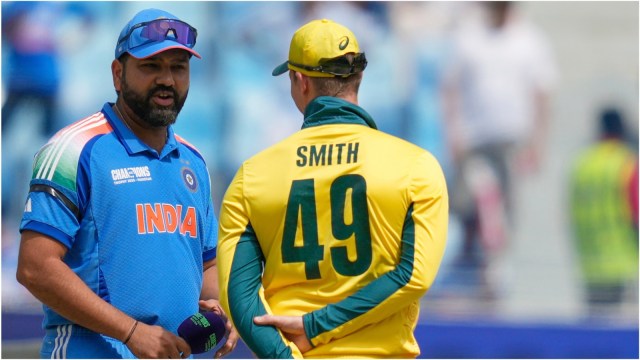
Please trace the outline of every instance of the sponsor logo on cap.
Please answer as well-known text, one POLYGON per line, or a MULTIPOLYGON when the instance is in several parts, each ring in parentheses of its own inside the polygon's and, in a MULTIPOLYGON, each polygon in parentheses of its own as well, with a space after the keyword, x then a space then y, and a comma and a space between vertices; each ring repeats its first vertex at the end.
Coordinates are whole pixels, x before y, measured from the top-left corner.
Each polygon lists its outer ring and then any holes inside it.
POLYGON ((346 36, 344 36, 341 40, 339 44, 339 49, 342 50, 343 50, 348 46, 349 42, 349 38, 346 36))

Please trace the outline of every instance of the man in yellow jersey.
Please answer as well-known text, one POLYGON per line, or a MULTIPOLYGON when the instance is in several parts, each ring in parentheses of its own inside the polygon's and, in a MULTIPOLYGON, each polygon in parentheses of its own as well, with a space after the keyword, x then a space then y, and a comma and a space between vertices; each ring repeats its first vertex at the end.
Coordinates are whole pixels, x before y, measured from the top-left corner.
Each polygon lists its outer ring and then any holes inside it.
POLYGON ((434 281, 445 247, 448 217, 448 196, 443 173, 436 159, 428 152, 410 143, 377 130, 375 122, 358 104, 358 90, 367 62, 353 33, 342 25, 325 19, 312 21, 296 31, 291 41, 288 60, 273 71, 274 76, 289 72, 292 99, 305 118, 301 130, 243 163, 225 194, 220 215, 218 256, 221 303, 248 346, 259 358, 342 357, 417 357, 421 352, 413 334, 418 317, 420 300, 434 281))

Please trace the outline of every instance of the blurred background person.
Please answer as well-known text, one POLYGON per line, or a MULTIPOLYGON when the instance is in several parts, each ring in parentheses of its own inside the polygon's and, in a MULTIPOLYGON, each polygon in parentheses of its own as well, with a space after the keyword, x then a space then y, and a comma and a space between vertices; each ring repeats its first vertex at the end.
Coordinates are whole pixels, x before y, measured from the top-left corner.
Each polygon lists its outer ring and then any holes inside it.
MULTIPOLYGON (((21 106, 35 106, 42 109, 42 121, 38 125, 42 136, 50 136, 57 129, 56 118, 56 103, 60 86, 60 70, 58 54, 61 43, 60 37, 65 35, 54 30, 64 17, 75 15, 85 16, 86 12, 81 6, 56 2, 12 2, 3 7, 2 18, 2 39, 6 51, 5 55, 8 65, 4 74, 4 78, 6 90, 6 99, 2 107, 2 132, 6 131, 13 123, 15 111, 21 106)), ((90 18, 86 17, 84 25, 90 26, 90 18)), ((87 29, 73 29, 81 32, 87 29)))
POLYGON ((448 139, 455 170, 452 177, 451 204, 453 214, 460 222, 462 229, 462 241, 461 252, 456 263, 458 278, 464 285, 463 290, 486 300, 493 300, 504 285, 504 280, 495 264, 508 245, 513 224, 515 204, 512 196, 514 183, 513 172, 517 170, 536 170, 541 156, 547 125, 549 96, 556 77, 556 69, 550 47, 541 31, 517 12, 516 5, 510 2, 482 2, 467 10, 468 18, 454 34, 452 66, 446 72, 445 95, 448 139))
MULTIPOLYGON (((88 35, 92 25, 92 15, 81 2, 19 2, 4 3, 2 9, 2 44, 4 65, 2 73, 5 96, 2 108, 1 130, 4 135, 10 133, 19 121, 21 127, 35 127, 31 140, 38 143, 52 135, 59 127, 57 120, 59 91, 61 86, 60 52, 73 46, 78 46, 86 39, 76 34, 88 35), (74 26, 64 26, 73 22, 74 26)), ((3 227, 14 231, 22 209, 24 193, 16 193, 17 184, 24 183, 23 178, 28 178, 28 164, 16 157, 14 144, 3 141, 2 162, 2 213, 3 227)))
POLYGON ((64 124, 59 123, 60 113, 68 110, 60 107, 61 90, 68 79, 64 77, 62 56, 83 48, 94 33, 94 9, 83 2, 16 1, 2 3, 2 97, 3 101, 1 117, 2 145, 2 249, 3 291, 13 295, 5 303, 25 303, 25 290, 17 284, 14 277, 18 248, 18 227, 28 189, 34 150, 64 124))
POLYGON ((572 227, 582 277, 585 289, 585 298, 592 315, 602 315, 609 311, 616 311, 625 300, 625 295, 629 295, 637 305, 638 257, 637 218, 632 204, 637 202, 637 173, 638 155, 626 140, 627 133, 622 115, 618 109, 611 107, 601 111, 598 120, 598 135, 596 141, 582 152, 576 160, 570 179, 570 204, 572 227))

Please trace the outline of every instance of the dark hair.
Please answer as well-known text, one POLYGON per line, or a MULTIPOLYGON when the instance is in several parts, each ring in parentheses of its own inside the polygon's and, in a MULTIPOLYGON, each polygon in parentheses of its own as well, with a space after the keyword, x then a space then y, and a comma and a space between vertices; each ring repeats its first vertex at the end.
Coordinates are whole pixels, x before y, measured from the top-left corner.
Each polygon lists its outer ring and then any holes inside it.
POLYGON ((600 115, 600 132, 602 136, 609 137, 623 138, 625 136, 626 132, 622 116, 618 110, 614 108, 610 107, 603 110, 600 115))
POLYGON ((309 77, 320 97, 321 96, 341 97, 342 94, 358 93, 362 78, 363 73, 361 72, 345 77, 341 77, 337 76, 333 77, 309 77))

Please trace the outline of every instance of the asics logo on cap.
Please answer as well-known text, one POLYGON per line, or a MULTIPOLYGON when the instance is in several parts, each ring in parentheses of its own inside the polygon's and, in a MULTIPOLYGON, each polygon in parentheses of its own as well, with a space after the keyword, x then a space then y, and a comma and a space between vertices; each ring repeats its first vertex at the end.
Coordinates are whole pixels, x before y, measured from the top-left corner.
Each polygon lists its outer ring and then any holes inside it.
POLYGON ((341 41, 340 41, 339 45, 339 49, 342 50, 343 50, 348 46, 349 42, 349 38, 346 36, 345 35, 341 41))

